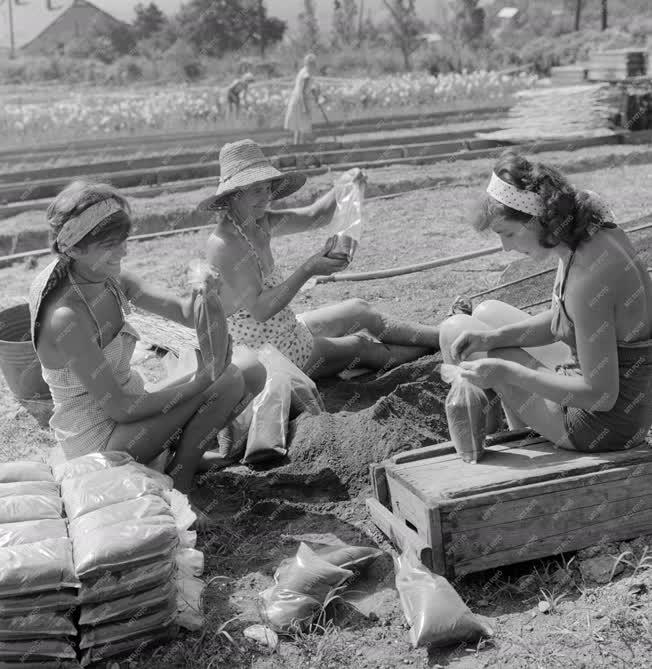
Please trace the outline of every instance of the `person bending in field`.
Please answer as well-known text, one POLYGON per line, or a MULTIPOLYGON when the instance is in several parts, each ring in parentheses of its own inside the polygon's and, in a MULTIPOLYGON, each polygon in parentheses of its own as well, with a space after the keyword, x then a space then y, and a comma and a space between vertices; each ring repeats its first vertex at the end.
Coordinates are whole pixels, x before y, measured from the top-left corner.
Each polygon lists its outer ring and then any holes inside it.
POLYGON ((239 118, 242 105, 249 86, 254 80, 254 75, 250 72, 246 72, 242 78, 237 78, 230 84, 226 90, 227 112, 229 118, 239 118))
MULTIPOLYGON (((222 298, 234 342, 257 350, 268 341, 312 378, 329 376, 353 367, 385 369, 438 350, 439 327, 395 321, 360 299, 353 299, 297 315, 289 305, 302 286, 313 276, 328 275, 344 269, 349 260, 326 257, 333 240, 299 266, 287 277, 281 276, 270 247, 271 236, 305 231, 329 224, 336 209, 334 189, 309 206, 295 209, 272 210, 268 208, 272 200, 281 199, 298 190, 307 178, 298 172, 282 173, 274 168, 256 143, 250 139, 224 145, 220 153, 220 182, 216 194, 198 205, 200 209, 217 211, 216 225, 207 242, 207 261, 223 278, 222 298)), ((365 176, 359 170, 357 178, 364 182, 365 176)))
POLYGON ((534 317, 499 301, 487 301, 477 306, 472 315, 454 315, 441 325, 441 347, 445 362, 461 364, 463 377, 480 387, 498 392, 511 428, 528 426, 561 448, 583 451, 603 451, 627 449, 643 443, 652 422, 652 282, 625 232, 615 224, 613 214, 594 192, 575 189, 559 171, 547 165, 533 162, 509 150, 502 155, 495 166, 477 222, 478 229, 489 229, 500 236, 504 250, 515 250, 541 261, 552 257, 559 260, 551 307, 534 317))
MULTIPOLYGON (((253 355, 242 354, 231 361, 230 345, 221 346, 225 354, 211 376, 202 364, 195 375, 153 392, 145 391, 142 377, 130 365, 138 335, 125 319, 130 304, 193 328, 203 303, 196 290, 190 299, 181 299, 122 269, 131 225, 129 202, 110 185, 78 181, 71 184, 56 197, 47 210, 55 259, 40 273, 30 288, 31 336, 54 402, 54 412, 50 422, 56 439, 68 460, 90 452, 113 450, 126 451, 141 463, 149 463, 168 447, 174 452, 167 469, 179 491, 189 493, 193 476, 202 463, 203 451, 214 442, 218 431, 265 385, 265 371, 253 355)), ((219 290, 218 280, 206 276, 202 291, 219 290)), ((223 338, 229 335, 224 321, 223 338)))

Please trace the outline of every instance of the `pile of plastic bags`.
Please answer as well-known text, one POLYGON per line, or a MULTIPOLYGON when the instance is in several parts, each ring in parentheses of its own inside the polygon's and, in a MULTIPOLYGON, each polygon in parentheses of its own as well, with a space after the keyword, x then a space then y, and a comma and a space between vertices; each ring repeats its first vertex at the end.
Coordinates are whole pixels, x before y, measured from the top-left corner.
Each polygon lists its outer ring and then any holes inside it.
POLYGON ((107 452, 87 455, 61 464, 54 469, 54 477, 60 484, 72 542, 75 573, 80 580, 80 647, 83 665, 134 650, 154 641, 174 637, 177 623, 196 630, 201 626, 200 601, 203 582, 193 577, 203 572, 203 554, 195 549, 196 533, 188 530, 195 518, 185 497, 173 489, 170 478, 135 462, 127 453, 107 452))
POLYGON ((69 666, 82 666, 138 650, 153 642, 174 638, 179 625, 195 631, 204 625, 201 611, 203 554, 195 549, 196 533, 188 530, 196 518, 185 496, 172 488, 172 479, 135 462, 128 453, 108 452, 86 455, 51 468, 41 463, 21 462, 0 465, 0 666, 24 666, 26 660, 37 666, 52 666, 53 661, 70 660, 69 666))
POLYGON ((77 632, 73 619, 80 584, 74 570, 72 545, 63 516, 59 488, 48 465, 34 462, 14 462, 0 465, 0 665, 22 667, 52 664, 61 661, 61 666, 78 666, 73 642, 77 632))
POLYGON ((315 550, 302 541, 296 555, 281 562, 274 575, 275 584, 261 593, 261 612, 264 622, 273 630, 284 633, 293 632, 309 626, 319 615, 333 593, 353 579, 357 571, 367 566, 382 554, 382 550, 375 548, 343 545, 339 546, 325 546, 315 550))

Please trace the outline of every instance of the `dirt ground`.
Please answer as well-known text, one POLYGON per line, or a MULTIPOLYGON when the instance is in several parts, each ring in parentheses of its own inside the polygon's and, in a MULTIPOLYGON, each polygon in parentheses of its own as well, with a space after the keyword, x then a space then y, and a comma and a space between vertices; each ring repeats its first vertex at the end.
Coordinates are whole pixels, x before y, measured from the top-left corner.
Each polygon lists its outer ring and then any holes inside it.
MULTIPOLYGON (((651 612, 652 565, 647 555, 652 549, 652 537, 470 575, 456 583, 457 590, 473 611, 488 617, 495 630, 492 639, 440 649, 412 649, 396 590, 389 544, 368 519, 363 500, 370 495, 367 464, 401 448, 448 439, 441 407, 447 390, 436 374, 437 358, 430 357, 373 379, 323 384, 328 413, 323 424, 332 436, 347 432, 347 410, 358 416, 348 441, 332 438, 330 451, 317 454, 304 440, 291 465, 253 471, 241 466, 208 477, 196 491, 197 500, 208 509, 219 526, 199 543, 206 556, 206 624, 202 633, 183 634, 166 645, 134 658, 133 667, 161 667, 286 669, 382 667, 530 668, 535 667, 649 667, 652 655, 651 612), (387 552, 354 587, 361 594, 355 606, 339 601, 319 629, 283 640, 275 653, 243 637, 245 627, 260 622, 258 593, 270 585, 279 561, 294 554, 300 540, 331 544, 335 539, 358 545, 378 545, 387 552), (581 565, 595 553, 616 557, 627 550, 631 565, 607 584, 593 582, 581 565)), ((363 242, 350 271, 362 271, 419 262, 496 244, 496 240, 476 234, 468 224, 471 204, 480 192, 475 182, 368 204, 363 242)), ((392 316, 434 324, 442 320, 455 294, 468 294, 493 286, 518 255, 501 253, 457 265, 382 281, 319 285, 298 295, 293 304, 299 312, 351 297, 363 298, 392 316)), ((205 233, 190 233, 132 245, 126 266, 176 291, 187 292, 185 269, 190 259, 201 255, 205 233)), ((645 214, 651 167, 644 165, 612 168, 573 176, 577 184, 589 186, 610 199, 620 220, 645 214)), ((0 378, 0 460, 44 456, 53 439, 14 401, 0 378)), ((322 235, 315 232, 274 240, 279 266, 288 271, 321 246, 322 235)), ((20 300, 45 258, 32 265, 26 263, 0 270, 3 306, 20 300)), ((422 168, 391 168, 391 179, 420 180, 422 168)), ((160 376, 160 362, 150 355, 140 365, 150 380, 160 376)), ((483 162, 447 165, 448 172, 486 169, 483 162)), ((294 437, 308 431, 305 417, 293 424, 294 437)), ((388 181, 386 169, 371 173, 370 181, 388 181)))

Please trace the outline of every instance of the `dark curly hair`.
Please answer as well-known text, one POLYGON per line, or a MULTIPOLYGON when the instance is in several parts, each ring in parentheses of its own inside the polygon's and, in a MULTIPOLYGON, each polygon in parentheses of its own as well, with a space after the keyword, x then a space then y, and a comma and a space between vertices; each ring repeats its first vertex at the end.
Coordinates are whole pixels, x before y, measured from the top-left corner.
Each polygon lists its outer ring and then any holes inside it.
POLYGON ((91 182, 84 180, 76 180, 70 184, 56 196, 49 206, 46 213, 46 219, 49 225, 49 238, 51 250, 57 254, 61 253, 56 241, 59 233, 65 223, 72 218, 80 214, 89 207, 102 201, 113 199, 122 207, 122 211, 116 212, 105 219, 74 246, 82 249, 87 248, 89 244, 106 241, 112 241, 121 242, 129 236, 131 230, 130 207, 128 201, 119 191, 109 184, 91 182))
POLYGON ((525 224, 533 220, 538 223, 540 244, 545 248, 552 248, 563 242, 574 251, 581 242, 588 240, 593 230, 601 225, 603 213, 587 191, 578 191, 557 168, 541 163, 533 162, 513 150, 507 150, 501 154, 494 168, 496 176, 520 189, 536 193, 541 197, 544 205, 544 215, 535 217, 502 204, 488 195, 483 196, 480 206, 480 210, 474 221, 474 227, 481 231, 487 229, 496 218, 503 217, 525 224))

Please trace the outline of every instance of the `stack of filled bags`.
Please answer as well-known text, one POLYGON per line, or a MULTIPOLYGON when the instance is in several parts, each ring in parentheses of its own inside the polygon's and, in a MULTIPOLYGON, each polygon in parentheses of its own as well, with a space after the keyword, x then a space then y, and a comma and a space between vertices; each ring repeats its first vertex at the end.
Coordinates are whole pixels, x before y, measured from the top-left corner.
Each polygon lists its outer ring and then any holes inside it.
POLYGON ((73 643, 77 633, 74 618, 80 584, 75 574, 73 563, 73 553, 66 522, 62 517, 62 502, 57 484, 48 465, 26 461, 0 464, 0 667, 79 667, 73 643))
POLYGON ((150 643, 173 638, 178 624, 190 629, 199 629, 203 622, 199 607, 204 583, 197 577, 203 572, 203 553, 194 549, 197 534, 188 530, 195 518, 186 497, 173 489, 171 478, 135 462, 128 454, 119 452, 92 453, 54 467, 54 479, 60 483, 73 549, 74 572, 81 584, 79 595, 79 644, 82 666, 126 653, 139 652, 150 643))

